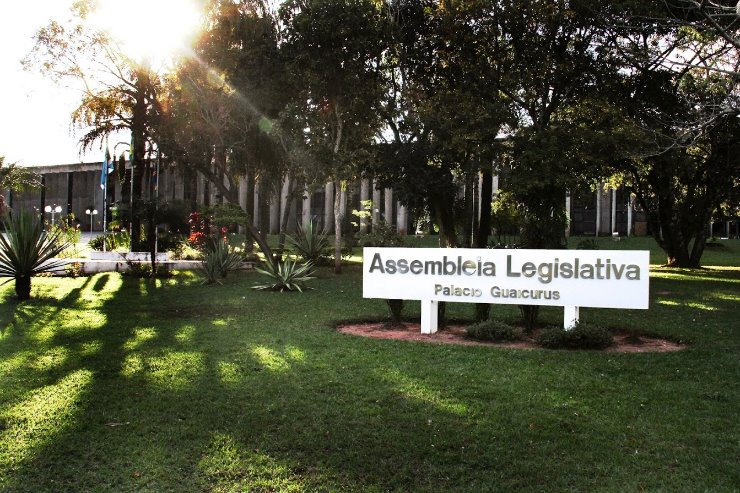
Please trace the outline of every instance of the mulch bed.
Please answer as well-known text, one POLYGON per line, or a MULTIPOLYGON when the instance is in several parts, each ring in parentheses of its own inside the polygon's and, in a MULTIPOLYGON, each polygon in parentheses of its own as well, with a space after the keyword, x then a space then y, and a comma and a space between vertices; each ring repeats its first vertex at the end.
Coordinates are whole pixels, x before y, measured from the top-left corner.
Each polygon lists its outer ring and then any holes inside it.
MULTIPOLYGON (((386 323, 369 323, 345 324, 340 326, 336 329, 342 333, 364 337, 434 343, 476 346, 488 346, 515 349, 542 349, 535 342, 533 337, 521 341, 505 342, 491 342, 474 340, 467 337, 465 327, 457 325, 450 325, 431 335, 420 333, 420 324, 407 322, 399 325, 390 325, 386 323)), ((607 352, 638 353, 669 352, 682 350, 687 346, 663 339, 644 336, 639 336, 639 341, 634 342, 627 333, 614 335, 614 345, 603 351, 607 352)))

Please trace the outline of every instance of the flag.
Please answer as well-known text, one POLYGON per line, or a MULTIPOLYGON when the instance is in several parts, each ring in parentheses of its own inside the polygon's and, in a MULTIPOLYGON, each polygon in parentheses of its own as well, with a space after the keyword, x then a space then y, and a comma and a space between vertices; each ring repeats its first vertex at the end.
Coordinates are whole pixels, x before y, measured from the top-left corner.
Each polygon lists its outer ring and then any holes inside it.
POLYGON ((104 160, 102 166, 100 185, 101 189, 106 190, 107 175, 113 171, 114 167, 113 161, 111 158, 109 150, 106 145, 106 150, 104 160))

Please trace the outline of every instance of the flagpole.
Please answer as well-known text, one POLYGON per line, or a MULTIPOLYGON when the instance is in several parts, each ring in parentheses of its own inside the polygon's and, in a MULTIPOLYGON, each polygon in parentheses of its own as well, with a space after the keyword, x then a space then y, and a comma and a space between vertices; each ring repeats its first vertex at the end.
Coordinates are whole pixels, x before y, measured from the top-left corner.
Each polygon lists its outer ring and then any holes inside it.
POLYGON ((105 143, 105 150, 103 166, 101 177, 102 186, 104 194, 103 209, 103 252, 107 252, 107 199, 108 177, 110 170, 111 163, 110 158, 108 138, 106 136, 105 143))
POLYGON ((107 176, 109 164, 106 162, 106 171, 105 169, 106 174, 104 192, 104 196, 103 219, 103 252, 106 252, 107 234, 107 196, 108 180, 108 176, 107 176))
POLYGON ((130 252, 133 252, 133 239, 134 207, 134 159, 135 155, 134 138, 132 131, 132 136, 130 153, 130 169, 131 167, 130 176, 130 221, 129 234, 130 242, 130 252))

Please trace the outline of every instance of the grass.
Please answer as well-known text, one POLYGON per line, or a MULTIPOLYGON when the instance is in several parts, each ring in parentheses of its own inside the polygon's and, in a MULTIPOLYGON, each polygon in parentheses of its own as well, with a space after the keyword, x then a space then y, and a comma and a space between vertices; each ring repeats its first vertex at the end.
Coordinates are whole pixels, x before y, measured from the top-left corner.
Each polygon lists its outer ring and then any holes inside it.
MULTIPOLYGON (((250 290, 260 279, 254 272, 229 277, 223 286, 204 287, 193 274, 182 273, 168 280, 137 280, 111 273, 76 279, 34 278, 34 300, 19 305, 12 298, 12 282, 0 290, 0 491, 378 491, 737 491, 740 484, 739 420, 740 330, 736 317, 740 291, 740 263, 734 251, 717 252, 717 265, 736 266, 701 270, 653 270, 650 311, 583 309, 582 319, 614 328, 626 328, 691 343, 683 353, 623 354, 535 350, 521 351, 365 339, 339 334, 330 327, 335 320, 387 315, 382 300, 362 300, 360 268, 352 265, 338 278, 324 268, 307 293, 285 294, 250 290)), ((455 303, 448 308, 452 317, 472 317, 472 307, 455 303)), ((494 317, 515 319, 516 307, 493 308, 494 317)), ((546 308, 542 319, 559 324, 562 310, 546 308)), ((418 314, 418 304, 409 301, 409 314, 418 314)))

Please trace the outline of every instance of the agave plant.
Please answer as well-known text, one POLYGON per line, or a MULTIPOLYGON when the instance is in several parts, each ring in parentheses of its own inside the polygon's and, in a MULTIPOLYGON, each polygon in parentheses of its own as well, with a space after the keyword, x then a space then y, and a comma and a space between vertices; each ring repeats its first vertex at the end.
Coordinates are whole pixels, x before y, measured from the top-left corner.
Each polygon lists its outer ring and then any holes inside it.
POLYGON ((241 256, 230 248, 227 242, 220 238, 215 238, 207 241, 201 265, 201 270, 206 278, 205 283, 209 284, 220 283, 219 277, 224 279, 229 272, 238 268, 242 260, 241 256))
POLYGON ((66 262, 60 259, 54 259, 69 246, 67 242, 63 241, 59 231, 49 234, 43 229, 43 224, 37 216, 22 212, 18 214, 10 214, 9 219, 4 220, 6 235, 0 235, 0 277, 9 277, 15 279, 15 291, 19 300, 26 300, 30 298, 31 284, 31 277, 40 273, 53 271, 62 267, 66 262))
POLYGON ((255 268, 258 272, 267 276, 270 278, 270 282, 266 284, 256 285, 252 289, 278 291, 282 292, 287 291, 297 291, 302 292, 305 286, 302 285, 307 281, 315 278, 310 275, 313 273, 313 266, 312 262, 307 262, 299 266, 295 260, 288 259, 275 265, 269 262, 264 263, 264 268, 255 268))
POLYGON ((314 230, 314 221, 312 220, 304 227, 299 224, 295 236, 287 236, 287 241, 304 260, 313 264, 317 264, 325 253, 328 242, 325 232, 317 233, 314 230))

